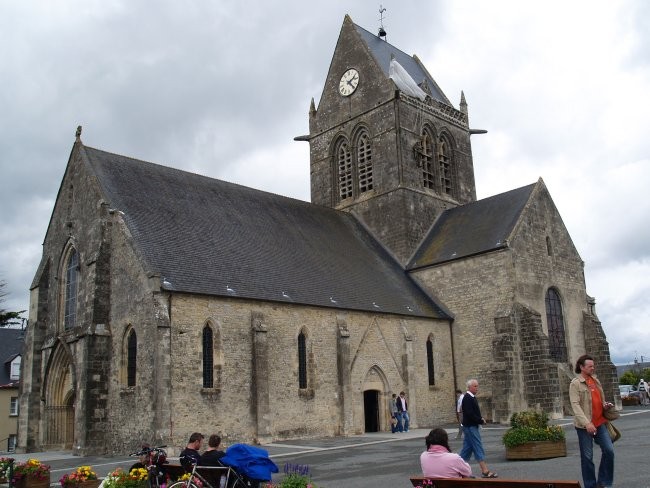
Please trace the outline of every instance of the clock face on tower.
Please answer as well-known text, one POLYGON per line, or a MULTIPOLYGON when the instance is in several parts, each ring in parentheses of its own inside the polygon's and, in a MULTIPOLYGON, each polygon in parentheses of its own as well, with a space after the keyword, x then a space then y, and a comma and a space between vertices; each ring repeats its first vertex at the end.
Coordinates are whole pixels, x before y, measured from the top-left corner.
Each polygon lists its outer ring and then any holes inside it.
POLYGON ((350 68, 343 74, 339 83, 339 93, 343 96, 348 96, 352 94, 356 89, 358 85, 359 81, 359 74, 356 69, 350 68))

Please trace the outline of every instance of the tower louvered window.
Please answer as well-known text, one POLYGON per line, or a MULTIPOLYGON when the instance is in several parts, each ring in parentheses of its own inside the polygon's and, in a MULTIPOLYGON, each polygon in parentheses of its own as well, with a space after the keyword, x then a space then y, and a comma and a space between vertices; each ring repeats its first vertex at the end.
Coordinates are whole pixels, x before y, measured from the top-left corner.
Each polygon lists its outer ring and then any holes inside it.
POLYGON ((73 328, 76 324, 77 297, 78 283, 78 278, 79 260, 77 250, 72 249, 69 255, 66 268, 65 283, 64 314, 64 329, 68 329, 73 328))
POLYGON ((419 154, 420 160, 419 162, 422 169, 423 181, 423 186, 426 188, 435 189, 435 179, 433 163, 433 141, 431 136, 428 131, 425 130, 422 135, 421 142, 421 153, 419 154))
POLYGON ((339 195, 340 199, 342 200, 353 197, 353 183, 352 160, 352 156, 347 141, 343 140, 338 145, 337 153, 338 173, 339 195))
POLYGON ((440 191, 449 195, 453 195, 453 188, 452 173, 450 153, 450 148, 448 143, 443 136, 438 139, 438 153, 437 151, 440 183, 440 191))
POLYGON ((363 132, 358 139, 357 148, 357 163, 358 169, 359 191, 361 193, 371 190, 373 187, 372 150, 369 137, 367 133, 363 132))
POLYGON ((554 288, 548 288, 545 299, 549 341, 549 350, 551 358, 557 362, 565 362, 567 358, 562 306, 559 294, 554 288))
POLYGON ((203 388, 214 388, 214 349, 213 332, 210 326, 206 325, 203 330, 203 338, 202 342, 203 348, 203 388))

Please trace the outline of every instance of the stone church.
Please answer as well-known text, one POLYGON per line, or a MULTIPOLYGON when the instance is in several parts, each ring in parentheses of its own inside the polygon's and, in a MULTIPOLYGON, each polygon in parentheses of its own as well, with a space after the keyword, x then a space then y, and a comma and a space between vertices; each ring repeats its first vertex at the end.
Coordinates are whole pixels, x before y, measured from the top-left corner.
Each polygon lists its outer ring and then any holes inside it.
POLYGON ((85 146, 78 131, 45 236, 42 257, 31 287, 30 317, 20 388, 19 450, 73 449, 77 454, 124 453, 141 441, 183 447, 192 431, 221 433, 226 442, 267 442, 278 439, 344 435, 389 429, 388 403, 392 393, 407 392, 412 426, 429 427, 454 421, 455 388, 463 389, 468 378, 479 378, 481 410, 491 422, 507 422, 511 413, 535 407, 558 417, 567 411, 572 364, 585 350, 595 356, 606 391, 614 396, 615 374, 604 333, 586 288, 582 261, 543 181, 477 201, 470 138, 472 134, 464 95, 456 109, 416 56, 412 57, 345 17, 318 105, 311 101, 308 135, 296 137, 310 146, 311 204, 85 146))

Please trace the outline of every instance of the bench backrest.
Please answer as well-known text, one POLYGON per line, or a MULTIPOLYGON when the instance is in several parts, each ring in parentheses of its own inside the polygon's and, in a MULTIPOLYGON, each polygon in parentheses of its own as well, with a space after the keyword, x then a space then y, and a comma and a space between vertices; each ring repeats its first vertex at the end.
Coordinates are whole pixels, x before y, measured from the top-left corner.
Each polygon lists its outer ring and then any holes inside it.
POLYGON ((471 478, 448 478, 440 479, 421 477, 410 477, 413 487, 432 488, 581 488, 580 481, 564 480, 520 480, 471 478))
MULTIPOLYGON (((196 466, 196 473, 200 475, 213 488, 218 488, 220 484, 219 480, 223 477, 230 480, 233 476, 233 468, 226 466, 219 467, 205 466, 196 466)), ((167 473, 173 478, 178 478, 187 472, 182 465, 172 464, 165 464, 164 466, 167 473)))

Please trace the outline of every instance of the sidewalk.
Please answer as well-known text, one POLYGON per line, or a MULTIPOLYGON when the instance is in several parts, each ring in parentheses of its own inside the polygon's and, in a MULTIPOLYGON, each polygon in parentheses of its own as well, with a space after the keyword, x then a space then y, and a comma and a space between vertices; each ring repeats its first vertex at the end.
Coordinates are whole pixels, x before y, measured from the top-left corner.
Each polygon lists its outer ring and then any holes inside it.
MULTIPOLYGON (((281 470, 285 463, 309 465, 314 482, 321 488, 335 488, 343 485, 349 488, 367 488, 379 486, 409 487, 408 477, 419 472, 419 457, 424 448, 424 438, 431 429, 427 428, 417 428, 405 433, 378 432, 342 437, 286 440, 262 445, 281 470)), ((551 421, 555 424, 562 425, 566 433, 567 457, 533 461, 511 461, 506 459, 502 436, 509 426, 491 423, 481 430, 489 467, 505 479, 558 479, 581 480, 580 462, 577 438, 571 417, 551 421)), ((624 436, 616 443, 615 486, 635 488, 650 488, 650 482, 646 481, 645 471, 637 468, 647 464, 647 446, 646 434, 650 429, 650 409, 642 407, 624 407, 621 418, 615 423, 624 436)), ((73 456, 71 451, 50 451, 10 455, 20 462, 32 457, 51 464, 53 485, 62 474, 80 465, 92 465, 101 477, 117 467, 129 467, 134 459, 127 456, 73 456)), ((462 441, 454 439, 458 428, 453 424, 442 425, 449 434, 451 451, 458 452, 462 446, 462 441)), ((595 458, 599 461, 600 451, 595 447, 595 458)), ((473 470, 477 469, 476 463, 471 460, 473 470)))

